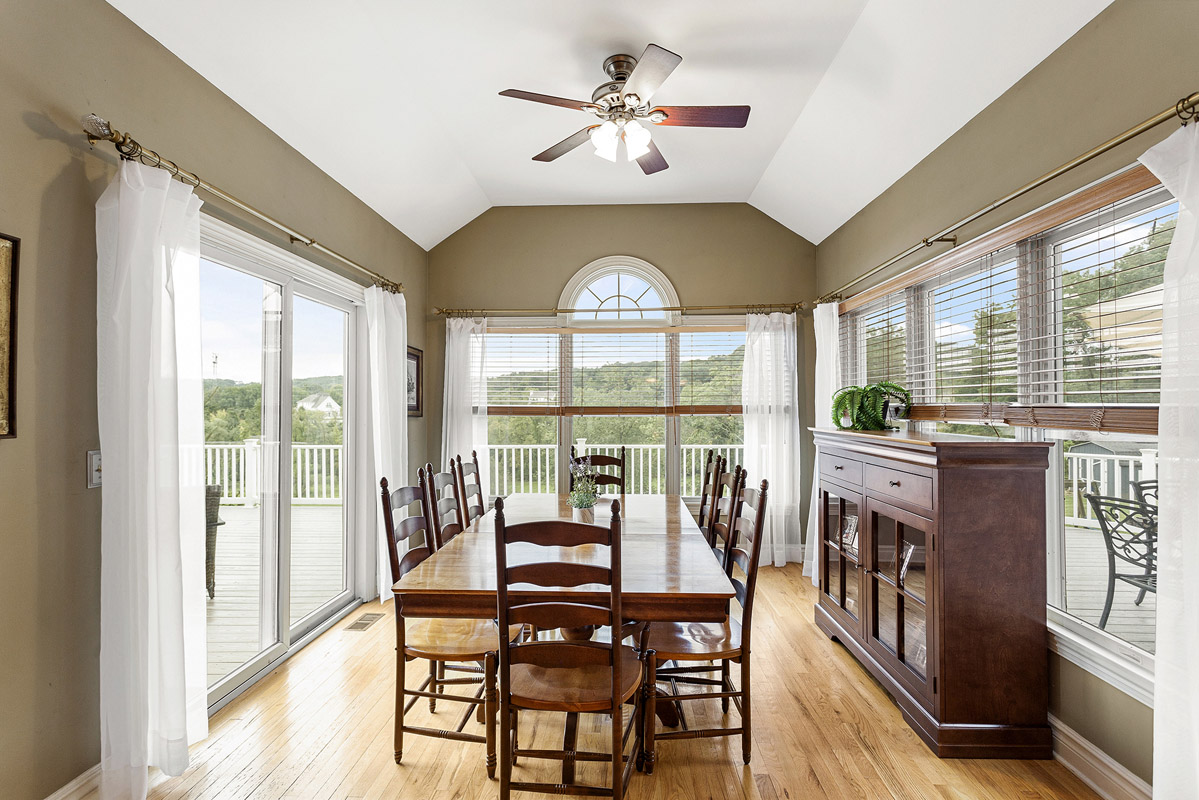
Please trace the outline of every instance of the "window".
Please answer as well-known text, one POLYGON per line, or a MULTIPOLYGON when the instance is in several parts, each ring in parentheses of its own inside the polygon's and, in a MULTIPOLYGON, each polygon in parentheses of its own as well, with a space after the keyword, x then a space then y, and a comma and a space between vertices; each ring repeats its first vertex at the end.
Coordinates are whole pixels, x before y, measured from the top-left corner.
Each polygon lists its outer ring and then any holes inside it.
MULTIPOLYGON (((1050 619, 1141 668, 1152 663, 1155 595, 1118 580, 1110 597, 1107 548, 1089 496, 1136 500, 1140 483, 1156 475, 1156 407, 1160 389, 1162 276, 1179 206, 1164 189, 1132 170, 1053 206, 946 254, 944 269, 932 262, 913 271, 914 281, 899 280, 876 288, 842 315, 841 357, 847 384, 892 379, 911 388, 916 405, 912 415, 922 426, 944 431, 1057 442, 1050 470, 1049 593, 1050 619)), ((1137 569, 1124 563, 1117 572, 1137 569)))
POLYGON ((495 491, 561 491, 567 482, 565 467, 572 445, 579 454, 613 454, 626 447, 628 492, 699 495, 706 452, 710 448, 739 464, 742 450, 741 377, 745 337, 743 317, 683 317, 681 313, 661 309, 678 307, 678 298, 668 280, 650 264, 623 255, 593 262, 578 273, 562 294, 561 307, 585 310, 565 313, 555 322, 543 319, 510 320, 488 329, 483 349, 488 386, 489 456, 495 491))

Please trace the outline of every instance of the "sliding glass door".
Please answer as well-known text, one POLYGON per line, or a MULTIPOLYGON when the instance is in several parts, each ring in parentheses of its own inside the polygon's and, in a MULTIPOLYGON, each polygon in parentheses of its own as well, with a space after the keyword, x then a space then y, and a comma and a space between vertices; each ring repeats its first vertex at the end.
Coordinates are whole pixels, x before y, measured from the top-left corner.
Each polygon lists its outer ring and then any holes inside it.
POLYGON ((206 559, 209 703, 215 703, 238 689, 353 602, 351 542, 345 499, 350 491, 348 469, 351 463, 355 305, 270 265, 236 254, 205 250, 201 270, 201 332, 204 364, 205 456, 208 489, 206 559))

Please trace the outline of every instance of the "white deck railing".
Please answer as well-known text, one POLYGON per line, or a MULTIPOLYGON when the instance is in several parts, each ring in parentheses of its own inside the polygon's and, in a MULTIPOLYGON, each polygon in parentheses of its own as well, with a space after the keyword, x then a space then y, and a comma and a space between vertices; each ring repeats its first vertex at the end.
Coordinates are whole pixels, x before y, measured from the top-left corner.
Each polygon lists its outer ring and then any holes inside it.
MULTIPOLYGON (((554 493, 557 485, 557 445, 490 445, 489 452, 492 493, 503 495, 518 492, 554 493)), ((666 493, 667 487, 665 445, 626 445, 626 492, 634 494, 666 493)), ((685 496, 698 496, 701 490, 707 450, 713 449, 732 464, 742 464, 743 449, 742 445, 682 445, 681 450, 681 493, 685 496)), ((579 451, 580 455, 617 455, 621 445, 588 443, 579 451)))
MULTIPOLYGON (((257 505, 261 500, 263 460, 263 447, 257 439, 251 439, 241 443, 214 443, 205 445, 205 483, 222 485, 222 505, 257 505)), ((334 505, 342 503, 342 445, 294 444, 292 448, 292 502, 304 504, 334 505)))
POLYGON ((1156 478, 1156 449, 1145 449, 1138 455, 1095 454, 1072 452, 1066 452, 1065 477, 1066 505, 1065 514, 1066 524, 1071 526, 1097 528, 1098 524, 1089 503, 1084 496, 1088 493, 1127 499, 1136 499, 1132 483, 1156 478))

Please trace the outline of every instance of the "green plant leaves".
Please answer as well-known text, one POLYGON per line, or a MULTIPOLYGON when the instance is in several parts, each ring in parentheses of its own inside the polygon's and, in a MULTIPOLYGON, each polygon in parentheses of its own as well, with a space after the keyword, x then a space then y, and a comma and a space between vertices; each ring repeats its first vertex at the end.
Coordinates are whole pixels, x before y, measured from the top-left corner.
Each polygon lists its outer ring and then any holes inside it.
POLYGON ((890 398, 910 407, 911 401, 910 393, 903 387, 893 382, 881 382, 864 387, 854 386, 844 387, 834 394, 832 401, 832 420, 838 429, 845 429, 844 418, 850 417, 850 429, 868 431, 886 430, 885 409, 890 398))

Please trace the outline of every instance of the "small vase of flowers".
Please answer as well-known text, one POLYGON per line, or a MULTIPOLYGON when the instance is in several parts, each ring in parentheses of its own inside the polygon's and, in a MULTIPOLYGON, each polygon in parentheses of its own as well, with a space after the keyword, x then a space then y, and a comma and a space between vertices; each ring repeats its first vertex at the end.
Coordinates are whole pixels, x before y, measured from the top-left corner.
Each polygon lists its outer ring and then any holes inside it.
POLYGON ((595 478, 590 469, 590 458, 584 458, 571 465, 572 489, 568 497, 568 501, 573 510, 572 517, 575 522, 594 524, 594 508, 598 500, 598 488, 595 478))

